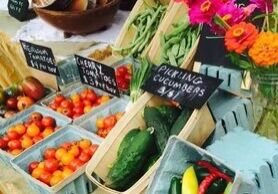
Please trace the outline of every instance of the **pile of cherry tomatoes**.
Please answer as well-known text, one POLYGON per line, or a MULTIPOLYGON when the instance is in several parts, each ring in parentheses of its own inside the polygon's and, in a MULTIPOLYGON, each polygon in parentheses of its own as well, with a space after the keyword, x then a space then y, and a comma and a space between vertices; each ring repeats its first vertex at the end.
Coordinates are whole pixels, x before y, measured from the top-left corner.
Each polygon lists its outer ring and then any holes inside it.
POLYGON ((75 93, 73 94, 68 98, 62 95, 58 95, 49 103, 48 107, 64 115, 73 119, 75 119, 81 116, 86 113, 90 112, 93 108, 98 106, 107 102, 112 98, 108 95, 99 96, 94 90, 90 89, 85 89, 79 93, 75 93))
POLYGON ((123 65, 117 68, 115 72, 116 76, 116 79, 119 90, 125 92, 129 90, 130 83, 132 74, 132 65, 130 64, 125 64, 127 65, 123 65))
POLYGON ((4 150, 11 154, 16 156, 26 149, 30 147, 34 144, 46 137, 50 135, 58 129, 56 125, 56 120, 53 118, 49 116, 43 116, 41 113, 37 112, 33 112, 25 122, 16 124, 10 127, 6 132, 0 139, 0 149, 4 150))
POLYGON ((107 116, 103 118, 103 117, 97 119, 96 123, 97 131, 97 135, 101 137, 105 138, 112 129, 120 119, 124 113, 122 112, 116 112, 118 113, 107 116))
POLYGON ((86 139, 83 139, 79 141, 70 142, 66 142, 60 145, 59 147, 55 148, 54 147, 48 148, 43 152, 43 161, 32 161, 28 166, 28 170, 31 176, 50 186, 53 186, 57 184, 74 173, 74 172, 80 168, 91 159, 98 147, 98 144, 92 144, 90 140, 86 139))

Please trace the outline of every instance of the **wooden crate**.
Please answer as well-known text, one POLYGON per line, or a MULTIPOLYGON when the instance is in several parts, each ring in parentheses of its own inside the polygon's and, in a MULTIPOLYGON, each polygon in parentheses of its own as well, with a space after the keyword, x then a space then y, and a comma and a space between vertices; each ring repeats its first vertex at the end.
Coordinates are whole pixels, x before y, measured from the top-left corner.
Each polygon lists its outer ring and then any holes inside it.
MULTIPOLYGON (((127 46, 133 39, 135 35, 136 31, 134 28, 129 28, 129 23, 139 12, 147 8, 146 3, 151 6, 153 6, 157 5, 155 0, 138 0, 130 13, 117 38, 115 42, 114 46, 118 48, 127 46)), ((160 0, 160 3, 164 5, 168 5, 168 6, 166 13, 168 11, 173 3, 173 1, 167 0, 160 0)), ((146 54, 150 47, 150 45, 143 51, 142 56, 143 56, 146 54)), ((119 55, 118 53, 114 52, 113 51, 113 55, 119 55)))
MULTIPOLYGON (((142 96, 141 96, 131 109, 117 124, 107 137, 105 142, 101 145, 87 166, 86 171, 88 178, 95 184, 105 193, 118 194, 122 193, 127 194, 138 194, 144 191, 147 187, 150 181, 151 176, 155 171, 159 165, 160 159, 152 166, 148 172, 135 183, 132 187, 127 190, 123 192, 116 191, 109 188, 105 186, 98 181, 91 175, 94 173, 103 180, 106 181, 106 177, 109 171, 109 167, 117 157, 117 152, 120 144, 127 133, 134 128, 141 127, 141 128, 145 127, 145 123, 142 117, 142 111, 146 105, 150 106, 154 106, 163 104, 167 103, 167 101, 159 97, 146 93, 142 96)), ((193 143, 199 146, 201 146, 209 136, 212 132, 215 127, 215 123, 207 106, 205 105, 202 109, 198 110, 194 110, 191 116, 179 135, 180 137, 193 143)))
MULTIPOLYGON (((183 4, 185 3, 173 3, 170 10, 168 11, 158 29, 150 45, 150 49, 148 51, 147 56, 153 64, 160 65, 161 63, 162 53, 162 49, 160 41, 160 38, 161 34, 166 34, 172 31, 173 27, 172 25, 182 20, 182 19, 186 20, 188 12, 188 8, 183 4)), ((196 53, 200 38, 199 36, 184 61, 181 65, 180 67, 186 69, 192 69, 192 64, 191 66, 194 57, 196 53)))

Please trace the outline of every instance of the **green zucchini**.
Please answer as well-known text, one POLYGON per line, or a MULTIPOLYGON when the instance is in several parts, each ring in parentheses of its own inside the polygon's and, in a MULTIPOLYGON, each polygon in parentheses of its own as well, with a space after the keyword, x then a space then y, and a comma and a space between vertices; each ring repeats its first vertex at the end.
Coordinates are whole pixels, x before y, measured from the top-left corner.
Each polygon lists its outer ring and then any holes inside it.
POLYGON ((173 177, 171 180, 170 188, 169 189, 168 194, 182 194, 182 188, 181 179, 177 178, 178 177, 173 177))
POLYGON ((168 121, 170 128, 168 129, 170 129, 181 113, 181 111, 178 107, 167 105, 161 105, 157 107, 156 107, 162 115, 164 117, 162 118, 168 121))
POLYGON ((170 136, 169 131, 169 127, 167 122, 157 108, 153 107, 145 107, 144 112, 144 119, 146 123, 147 127, 151 127, 154 128, 154 133, 155 141, 157 148, 159 154, 162 154, 170 136))
POLYGON ((123 152, 124 153, 131 145, 135 137, 140 131, 140 129, 136 128, 137 129, 132 129, 132 130, 128 132, 122 141, 119 147, 117 155, 119 158, 123 152))
POLYGON ((140 175, 143 167, 146 163, 146 160, 149 154, 150 149, 153 144, 153 130, 147 129, 149 130, 143 130, 136 134, 132 143, 129 147, 130 148, 123 153, 118 157, 112 168, 110 170, 107 176, 107 182, 104 184, 109 187, 120 191, 125 190, 131 181, 135 181, 139 179, 139 175, 140 175))
POLYGON ((190 117, 192 113, 192 110, 187 109, 183 109, 180 115, 172 126, 172 128, 170 130, 170 135, 178 135, 181 131, 187 122, 190 117))

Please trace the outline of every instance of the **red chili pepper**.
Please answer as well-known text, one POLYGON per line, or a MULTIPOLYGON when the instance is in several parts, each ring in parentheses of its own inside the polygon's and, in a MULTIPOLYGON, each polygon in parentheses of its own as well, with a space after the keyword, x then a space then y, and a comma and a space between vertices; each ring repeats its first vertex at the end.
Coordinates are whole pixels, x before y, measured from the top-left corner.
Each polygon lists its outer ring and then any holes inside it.
POLYGON ((207 176, 206 176, 202 181, 200 185, 198 190, 198 194, 204 194, 206 193, 208 189, 214 181, 218 178, 216 174, 211 174, 207 176))
POLYGON ((206 168, 208 169, 211 174, 215 174, 216 176, 225 180, 229 182, 232 182, 232 178, 227 175, 226 174, 222 172, 217 168, 209 162, 208 161, 200 160, 201 161, 197 161, 196 164, 201 167, 206 168))

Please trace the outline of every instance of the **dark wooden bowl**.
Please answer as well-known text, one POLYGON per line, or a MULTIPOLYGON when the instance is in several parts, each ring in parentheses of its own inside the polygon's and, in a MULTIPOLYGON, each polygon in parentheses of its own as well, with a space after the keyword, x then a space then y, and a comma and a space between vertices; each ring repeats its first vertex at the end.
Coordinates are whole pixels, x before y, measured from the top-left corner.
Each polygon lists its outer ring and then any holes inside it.
POLYGON ((118 9, 121 0, 113 0, 107 4, 103 6, 90 9, 83 11, 74 12, 66 11, 55 11, 46 9, 34 8, 34 9, 38 16, 42 18, 45 21, 58 29, 62 30, 66 33, 73 34, 82 35, 94 32, 99 30, 103 28, 112 23, 114 17, 118 9))

